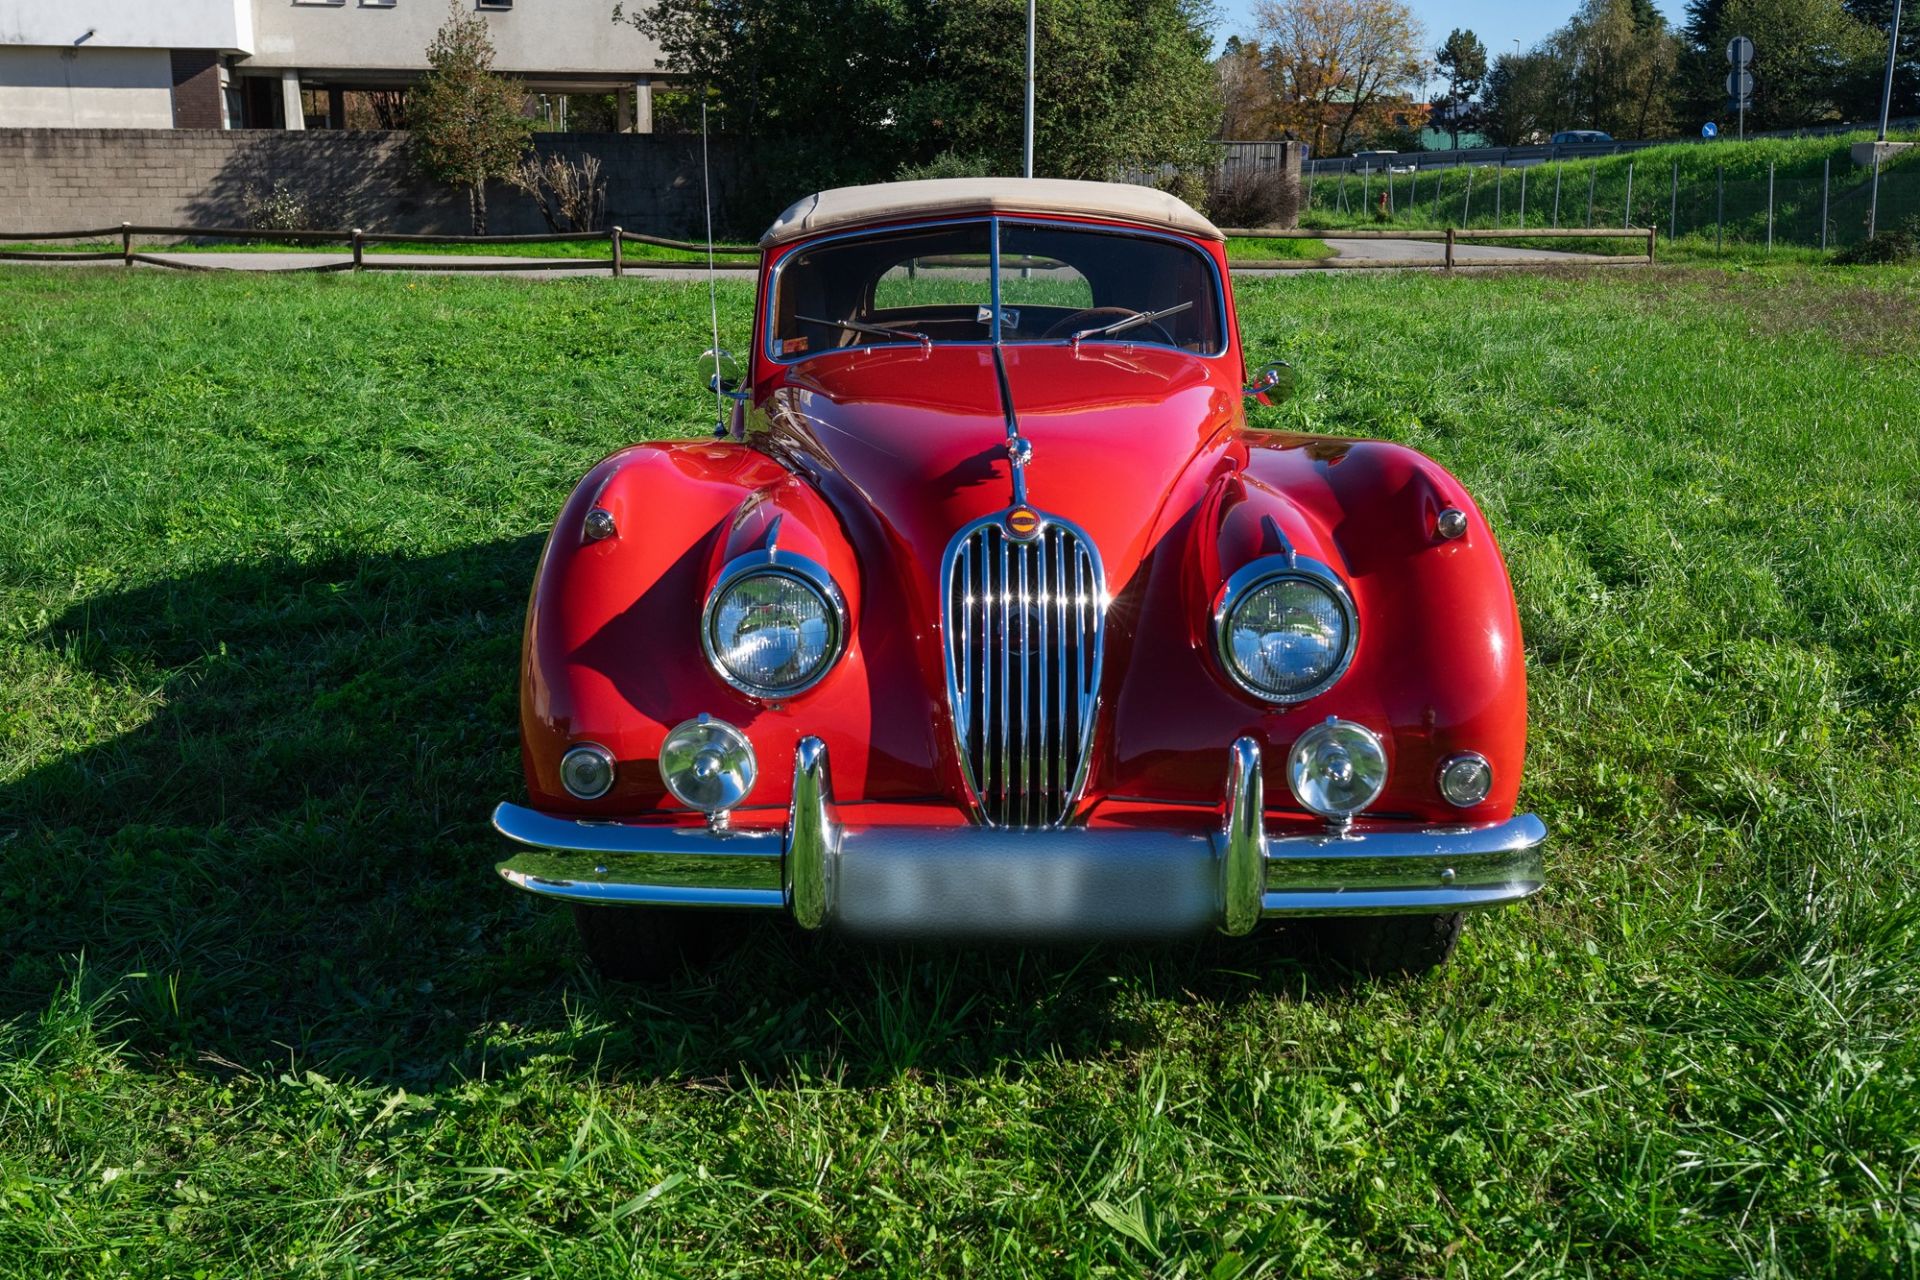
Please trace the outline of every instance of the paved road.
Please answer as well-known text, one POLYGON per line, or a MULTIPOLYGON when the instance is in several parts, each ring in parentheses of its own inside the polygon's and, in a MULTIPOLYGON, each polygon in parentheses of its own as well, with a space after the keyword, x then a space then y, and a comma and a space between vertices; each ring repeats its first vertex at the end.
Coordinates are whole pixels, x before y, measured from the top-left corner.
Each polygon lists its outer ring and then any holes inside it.
MULTIPOLYGON (((1328 238, 1324 241, 1339 257, 1383 260, 1399 262, 1427 262, 1443 266, 1445 258, 1444 242, 1420 240, 1385 240, 1328 238)), ((1591 259, 1592 254, 1478 243, 1460 243, 1455 246, 1455 263, 1472 263, 1478 261, 1578 262, 1591 259)))

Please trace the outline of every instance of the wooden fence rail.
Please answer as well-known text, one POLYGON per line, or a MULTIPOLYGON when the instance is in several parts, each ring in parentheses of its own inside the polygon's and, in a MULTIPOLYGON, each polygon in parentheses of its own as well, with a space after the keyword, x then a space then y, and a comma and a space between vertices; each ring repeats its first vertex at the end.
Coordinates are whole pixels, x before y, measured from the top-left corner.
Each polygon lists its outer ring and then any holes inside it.
POLYGON ((695 270, 706 266, 708 253, 758 256, 756 245, 691 242, 627 231, 617 226, 604 231, 558 232, 522 235, 442 235, 367 231, 361 228, 277 230, 236 227, 176 226, 123 223, 113 227, 60 231, 0 232, 0 243, 118 238, 121 247, 113 252, 0 250, 0 260, 67 262, 117 259, 129 266, 140 263, 180 270, 214 270, 219 268, 158 257, 134 250, 135 237, 165 237, 320 244, 338 242, 345 246, 350 259, 282 270, 297 272, 359 271, 364 270, 489 271, 609 269, 616 278, 624 271, 623 244, 641 244, 699 255, 686 261, 652 260, 648 266, 695 270), (512 263, 472 263, 449 257, 446 261, 392 263, 365 256, 367 244, 474 245, 512 245, 601 242, 610 244, 609 258, 534 258, 512 263))
MULTIPOLYGON (((344 244, 349 258, 282 270, 307 273, 350 271, 475 271, 608 270, 618 278, 626 268, 622 245, 641 244, 689 253, 687 260, 655 259, 645 263, 650 268, 697 270, 707 265, 708 253, 758 256, 758 246, 691 242, 630 232, 616 226, 604 231, 566 232, 526 235, 467 236, 374 232, 359 228, 283 230, 225 227, 157 226, 123 223, 115 227, 65 231, 0 232, 0 243, 31 241, 120 239, 119 250, 63 252, 0 250, 0 260, 65 262, 117 260, 188 271, 217 270, 211 265, 159 257, 134 250, 135 236, 344 244), (451 257, 431 262, 385 262, 365 254, 367 244, 508 245, 608 241, 608 258, 533 258, 512 262, 473 262, 451 257)), ((1592 255, 1593 265, 1654 264, 1657 235, 1655 228, 1448 228, 1442 229, 1379 229, 1225 228, 1228 237, 1275 239, 1395 240, 1445 243, 1442 267, 1456 268, 1455 245, 1461 241, 1567 239, 1592 240, 1628 239, 1645 241, 1644 255, 1592 255)), ((1434 267, 1431 259, 1351 258, 1234 260, 1231 265, 1241 269, 1286 270, 1434 267)), ((1473 266, 1536 265, 1536 258, 1480 258, 1467 263, 1473 266)), ((758 264, 719 264, 733 270, 758 264)))

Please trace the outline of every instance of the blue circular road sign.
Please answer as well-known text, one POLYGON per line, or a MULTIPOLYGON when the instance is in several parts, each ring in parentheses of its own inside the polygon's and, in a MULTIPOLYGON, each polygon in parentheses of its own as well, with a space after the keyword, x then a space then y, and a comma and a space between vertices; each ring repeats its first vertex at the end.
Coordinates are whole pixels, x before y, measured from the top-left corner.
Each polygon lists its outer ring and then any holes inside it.
POLYGON ((1701 137, 1709 139, 1716 137, 1719 131, 1716 123, 1710 121, 1703 124, 1701 128, 1701 137))

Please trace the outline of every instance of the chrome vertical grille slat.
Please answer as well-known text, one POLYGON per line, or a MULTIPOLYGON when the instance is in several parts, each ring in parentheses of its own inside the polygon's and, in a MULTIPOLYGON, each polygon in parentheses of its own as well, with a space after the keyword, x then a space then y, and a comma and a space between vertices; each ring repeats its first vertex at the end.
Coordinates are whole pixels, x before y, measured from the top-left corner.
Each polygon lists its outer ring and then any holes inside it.
POLYGON ((948 547, 943 567, 945 589, 944 646, 950 702, 962 770, 979 818, 989 825, 1018 828, 1058 827, 1070 818, 1086 782, 1097 701, 1104 618, 1104 580, 1096 549, 1072 525, 1043 517, 1037 536, 1024 540, 1010 536, 998 515, 965 527, 948 547))

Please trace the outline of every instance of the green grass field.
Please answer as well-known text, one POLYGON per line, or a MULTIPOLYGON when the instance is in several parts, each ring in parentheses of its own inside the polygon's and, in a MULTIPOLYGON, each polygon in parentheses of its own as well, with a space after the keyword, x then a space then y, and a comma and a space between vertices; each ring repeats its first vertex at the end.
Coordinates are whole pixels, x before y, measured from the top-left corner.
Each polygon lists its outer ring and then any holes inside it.
MULTIPOLYGON (((1550 890, 1527 906, 1473 919, 1452 966, 1421 983, 1349 981, 1281 935, 1187 946, 985 953, 860 948, 763 929, 739 953, 660 992, 600 983, 582 966, 565 913, 500 885, 488 807, 519 792, 514 672, 524 598, 546 525, 580 472, 621 441, 704 430, 705 285, 384 276, 277 278, 10 269, 0 272, 0 1004, 0 1276, 51 1276, 1520 1276, 1920 1276, 1920 445, 1920 272, 1787 268, 1242 280, 1237 289, 1250 355, 1294 361, 1303 385, 1273 425, 1399 439, 1440 458, 1475 492, 1508 554, 1528 643, 1534 735, 1523 801, 1553 828, 1550 890)), ((736 346, 747 328, 748 285, 722 282, 723 326, 736 346)))

